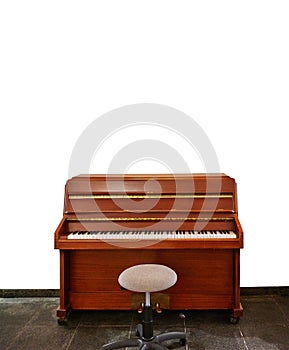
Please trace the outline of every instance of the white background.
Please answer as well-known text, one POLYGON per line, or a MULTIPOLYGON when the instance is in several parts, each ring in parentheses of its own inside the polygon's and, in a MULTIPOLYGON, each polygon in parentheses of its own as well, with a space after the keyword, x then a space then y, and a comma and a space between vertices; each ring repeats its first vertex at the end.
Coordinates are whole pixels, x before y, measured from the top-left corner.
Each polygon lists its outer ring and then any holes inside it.
MULTIPOLYGON (((70 155, 76 141, 84 129, 99 116, 113 109, 129 104, 146 102, 164 104, 180 110, 191 116, 205 131, 215 148, 220 164, 220 170, 235 178, 238 184, 239 215, 245 234, 245 246, 241 258, 241 286, 289 286, 288 266, 288 200, 289 196, 288 157, 289 142, 287 121, 289 110, 289 44, 289 5, 287 1, 124 1, 28 1, 2 1, 0 7, 0 56, 1 174, 0 191, 1 219, 0 288, 59 288, 59 271, 58 251, 53 250, 53 234, 62 216, 64 185, 67 179, 70 155)), ((200 172, 201 164, 192 156, 190 167, 200 172)), ((103 172, 101 159, 93 167, 93 172, 103 172)), ((159 165, 151 162, 149 172, 159 171, 159 165)), ((170 144, 172 138, 164 133, 161 139, 170 144)), ((175 142, 172 146, 182 153, 182 145, 175 142)), ((140 139, 145 136, 145 131, 138 130, 140 139)), ((118 147, 117 142, 113 142, 110 147, 118 147)))

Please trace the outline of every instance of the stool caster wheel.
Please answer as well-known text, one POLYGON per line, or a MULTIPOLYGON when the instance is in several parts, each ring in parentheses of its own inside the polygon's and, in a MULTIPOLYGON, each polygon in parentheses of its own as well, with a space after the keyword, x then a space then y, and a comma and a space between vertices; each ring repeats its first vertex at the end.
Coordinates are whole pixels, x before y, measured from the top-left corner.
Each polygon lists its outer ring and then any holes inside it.
POLYGON ((180 339, 179 342, 181 346, 185 346, 187 342, 186 339, 187 338, 182 338, 184 339, 180 339))
POLYGON ((136 328, 135 335, 136 333, 136 336, 141 338, 143 335, 143 328, 142 324, 138 324, 136 328))
POLYGON ((238 324, 239 320, 239 317, 230 316, 230 320, 229 318, 230 323, 235 325, 238 324))

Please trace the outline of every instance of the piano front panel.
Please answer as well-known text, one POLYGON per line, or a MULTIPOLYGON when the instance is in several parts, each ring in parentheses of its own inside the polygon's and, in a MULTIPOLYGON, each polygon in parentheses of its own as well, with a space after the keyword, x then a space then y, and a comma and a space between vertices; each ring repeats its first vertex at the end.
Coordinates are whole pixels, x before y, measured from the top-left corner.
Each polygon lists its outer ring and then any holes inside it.
POLYGON ((233 288, 234 284, 232 271, 234 263, 232 250, 190 250, 181 251, 161 250, 134 251, 130 250, 114 251, 70 251, 70 298, 72 308, 104 309, 130 309, 132 305, 131 297, 133 293, 121 290, 117 281, 120 273, 127 267, 142 263, 155 263, 164 264, 175 270, 178 276, 178 281, 175 286, 161 293, 169 295, 170 309, 184 309, 188 308, 205 309, 217 308, 222 309, 232 308, 233 299, 233 288), (118 300, 118 304, 114 304, 114 300, 118 300))

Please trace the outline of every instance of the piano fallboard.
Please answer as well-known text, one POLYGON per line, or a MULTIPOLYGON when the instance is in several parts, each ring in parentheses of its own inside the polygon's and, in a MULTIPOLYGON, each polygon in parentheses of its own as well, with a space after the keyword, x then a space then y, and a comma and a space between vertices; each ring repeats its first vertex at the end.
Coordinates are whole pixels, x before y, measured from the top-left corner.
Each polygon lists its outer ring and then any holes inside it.
POLYGON ((137 234, 144 231, 141 226, 136 228, 136 222, 131 222, 131 225, 127 225, 123 226, 123 230, 118 232, 108 228, 113 227, 110 222, 96 222, 92 220, 86 221, 81 221, 76 218, 72 220, 67 219, 63 219, 55 233, 55 247, 59 249, 103 249, 107 250, 112 249, 120 249, 124 247, 128 247, 138 249, 172 249, 205 248, 226 249, 241 248, 243 245, 243 237, 241 227, 236 217, 229 220, 211 220, 205 224, 199 232, 215 232, 219 231, 224 232, 232 232, 235 237, 224 237, 220 234, 208 234, 199 235, 197 234, 189 236, 188 232, 195 231, 195 225, 191 222, 182 223, 181 227, 186 229, 182 232, 187 232, 187 238, 185 233, 178 236, 174 232, 180 232, 180 230, 174 231, 170 231, 171 222, 162 223, 163 230, 158 231, 157 238, 149 239, 129 239, 121 238, 117 239, 116 236, 121 235, 123 231, 137 234), (99 231, 104 233, 105 238, 101 239, 82 239, 79 237, 76 239, 69 238, 72 232, 84 232, 99 231), (168 231, 176 237, 172 238, 168 237, 168 231), (109 237, 109 232, 114 232, 113 237, 109 237))

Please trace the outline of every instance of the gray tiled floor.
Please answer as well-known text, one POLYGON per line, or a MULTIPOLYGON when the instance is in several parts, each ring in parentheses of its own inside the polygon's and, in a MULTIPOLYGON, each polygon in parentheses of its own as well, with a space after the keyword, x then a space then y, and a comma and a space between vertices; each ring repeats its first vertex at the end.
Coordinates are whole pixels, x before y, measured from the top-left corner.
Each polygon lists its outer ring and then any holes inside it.
MULTIPOLYGON (((81 350, 100 349, 103 344, 114 340, 133 337, 135 326, 140 320, 140 316, 135 311, 75 311, 71 313, 68 323, 64 326, 59 326, 56 319, 55 310, 58 304, 58 298, 22 298, 16 299, 0 298, 0 349, 15 350, 30 349, 54 349, 81 350)), ((174 330, 179 331, 185 330, 187 334, 188 344, 180 349, 219 350, 254 350, 289 350, 289 296, 268 295, 264 296, 248 296, 241 298, 244 309, 244 316, 237 325, 228 324, 228 312, 218 311, 165 311, 161 314, 155 314, 155 333, 174 330), (185 313, 186 319, 179 318, 180 312, 185 313)), ((177 343, 167 343, 168 349, 177 349, 177 343)))

